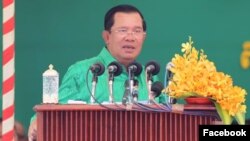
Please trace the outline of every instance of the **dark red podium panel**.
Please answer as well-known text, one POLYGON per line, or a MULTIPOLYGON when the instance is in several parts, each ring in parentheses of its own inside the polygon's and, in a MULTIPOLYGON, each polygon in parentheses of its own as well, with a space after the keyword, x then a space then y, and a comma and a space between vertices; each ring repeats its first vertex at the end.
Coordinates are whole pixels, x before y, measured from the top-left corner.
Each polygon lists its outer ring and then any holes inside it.
POLYGON ((146 110, 138 107, 133 110, 125 110, 122 105, 116 106, 115 105, 103 107, 98 105, 51 105, 45 104, 43 105, 36 105, 34 108, 37 113, 38 141, 198 141, 198 129, 200 124, 214 124, 218 119, 218 115, 213 106, 198 107, 197 105, 193 106, 184 106, 184 112, 174 112, 146 110))

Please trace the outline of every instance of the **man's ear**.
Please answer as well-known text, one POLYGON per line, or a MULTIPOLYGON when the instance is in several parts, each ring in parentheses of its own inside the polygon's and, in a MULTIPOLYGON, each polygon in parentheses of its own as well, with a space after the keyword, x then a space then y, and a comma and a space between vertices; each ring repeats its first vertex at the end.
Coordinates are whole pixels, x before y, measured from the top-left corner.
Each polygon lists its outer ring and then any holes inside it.
POLYGON ((108 43, 109 45, 109 32, 105 30, 102 32, 103 41, 104 40, 107 46, 108 43))

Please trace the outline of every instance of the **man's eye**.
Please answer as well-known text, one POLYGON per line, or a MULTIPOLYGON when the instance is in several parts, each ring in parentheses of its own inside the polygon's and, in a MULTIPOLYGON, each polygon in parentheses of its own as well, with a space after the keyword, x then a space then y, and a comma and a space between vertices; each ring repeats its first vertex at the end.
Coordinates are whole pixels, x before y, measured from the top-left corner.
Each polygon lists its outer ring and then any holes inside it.
POLYGON ((136 30, 133 32, 137 33, 141 33, 143 31, 141 30, 136 30))
POLYGON ((128 31, 124 29, 120 29, 118 32, 122 33, 126 33, 128 31))

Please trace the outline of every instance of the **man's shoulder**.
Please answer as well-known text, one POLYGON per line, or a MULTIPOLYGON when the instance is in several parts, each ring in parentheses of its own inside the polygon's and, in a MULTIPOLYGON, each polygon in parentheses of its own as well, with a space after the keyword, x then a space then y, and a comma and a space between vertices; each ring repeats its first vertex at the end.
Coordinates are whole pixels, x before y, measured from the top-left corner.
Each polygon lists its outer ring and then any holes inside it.
POLYGON ((90 58, 78 61, 73 64, 74 65, 78 66, 81 65, 79 66, 83 65, 87 65, 91 66, 93 63, 97 62, 98 58, 97 60, 97 57, 94 57, 90 58))
POLYGON ((90 58, 78 61, 73 64, 69 67, 69 71, 71 69, 77 70, 75 69, 80 70, 84 70, 82 69, 86 70, 90 68, 89 67, 95 63, 95 61, 96 63, 98 59, 95 57, 91 57, 93 58, 90 58))

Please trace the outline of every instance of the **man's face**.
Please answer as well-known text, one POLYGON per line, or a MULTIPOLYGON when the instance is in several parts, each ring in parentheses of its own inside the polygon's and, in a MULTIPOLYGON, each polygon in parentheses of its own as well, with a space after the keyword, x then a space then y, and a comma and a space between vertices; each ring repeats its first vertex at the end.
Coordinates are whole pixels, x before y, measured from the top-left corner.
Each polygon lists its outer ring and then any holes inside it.
POLYGON ((111 32, 105 31, 103 32, 103 36, 106 43, 108 49, 113 56, 121 63, 126 66, 130 63, 135 60, 141 51, 144 40, 146 35, 144 31, 143 30, 142 20, 139 14, 137 13, 125 13, 119 12, 115 14, 114 19, 114 23, 112 27, 111 28, 111 32))

